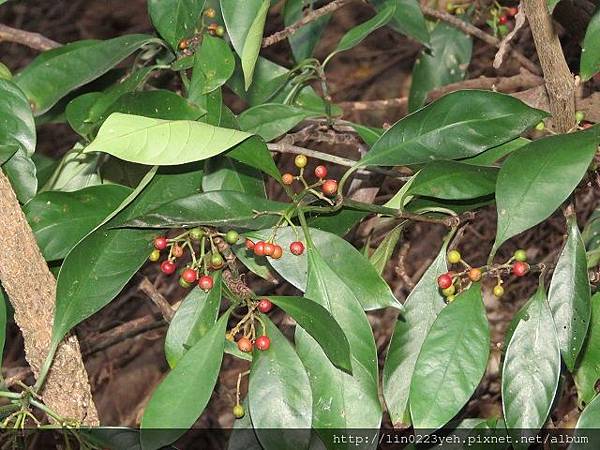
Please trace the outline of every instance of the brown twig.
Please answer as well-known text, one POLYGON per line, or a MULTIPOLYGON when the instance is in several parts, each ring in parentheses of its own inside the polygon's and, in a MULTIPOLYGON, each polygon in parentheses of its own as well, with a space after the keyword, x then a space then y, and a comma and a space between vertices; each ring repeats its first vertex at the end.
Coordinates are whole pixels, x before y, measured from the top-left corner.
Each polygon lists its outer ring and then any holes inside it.
POLYGON ((311 11, 302 18, 284 29, 264 38, 262 42, 262 47, 265 48, 281 41, 292 35, 305 25, 316 20, 325 15, 333 12, 350 3, 353 0, 335 0, 322 7, 311 11))
POLYGON ((174 315, 175 311, 169 303, 164 297, 156 288, 152 282, 145 276, 139 285, 139 290, 145 293, 148 297, 158 308, 161 314, 166 322, 170 323, 174 315))
POLYGON ((566 132, 574 128, 576 124, 575 113, 575 80, 569 69, 564 56, 558 35, 554 31, 551 17, 545 0, 523 0, 522 4, 529 23, 544 76, 545 85, 549 101, 550 112, 552 113, 555 128, 560 132, 566 132))
MULTIPOLYGON (((443 21, 459 29, 465 33, 475 37, 492 46, 497 48, 501 48, 501 41, 495 37, 487 33, 455 16, 448 13, 431 8, 427 6, 420 6, 425 16, 443 21)), ((528 58, 520 52, 512 48, 511 53, 521 65, 534 74, 541 74, 540 69, 528 58)))
POLYGON ((38 33, 26 31, 6 26, 7 25, 0 24, 0 41, 12 42, 27 46, 33 49, 44 51, 59 47, 63 45, 46 37, 38 33))

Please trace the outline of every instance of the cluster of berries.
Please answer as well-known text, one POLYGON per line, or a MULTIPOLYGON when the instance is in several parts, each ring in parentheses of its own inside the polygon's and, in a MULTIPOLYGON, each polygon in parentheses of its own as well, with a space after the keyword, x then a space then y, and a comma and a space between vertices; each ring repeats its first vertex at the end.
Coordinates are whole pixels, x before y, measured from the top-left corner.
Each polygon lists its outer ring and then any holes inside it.
POLYGON ((308 159, 306 156, 301 154, 296 156, 294 160, 295 166, 300 169, 299 175, 295 176, 290 173, 284 173, 282 176, 282 181, 284 185, 288 186, 292 185, 295 180, 301 180, 305 188, 310 191, 315 187, 320 186, 323 194, 330 197, 336 195, 338 188, 338 184, 336 180, 332 179, 325 179, 328 173, 327 168, 323 165, 316 166, 314 170, 314 175, 318 178, 318 182, 311 186, 308 185, 304 179, 304 170, 308 163, 308 159))
POLYGON ((447 259, 450 264, 462 264, 466 269, 458 273, 451 271, 440 275, 437 279, 437 283, 448 304, 454 300, 456 296, 463 288, 472 282, 477 282, 481 280, 484 274, 496 277, 497 283, 493 290, 494 297, 501 298, 505 292, 502 283, 501 273, 510 272, 517 277, 521 277, 527 274, 531 268, 526 261, 527 257, 525 250, 520 249, 515 251, 513 255, 506 263, 492 267, 488 266, 476 267, 472 267, 462 259, 460 252, 456 250, 449 251, 447 255, 447 259))
MULTIPOLYGON (((198 35, 194 35, 191 39, 183 39, 178 43, 178 48, 186 54, 193 54, 187 50, 191 47, 190 46, 194 47, 199 43, 200 39, 198 35)), ((225 35, 225 30, 222 26, 217 23, 213 22, 207 26, 207 31, 210 35, 215 36, 221 37, 225 35)), ((212 8, 208 8, 203 11, 203 16, 210 19, 214 19, 216 16, 216 11, 212 8)))
MULTIPOLYGON (((192 262, 179 270, 179 283, 181 287, 190 288, 196 281, 200 288, 206 292, 212 288, 214 283, 213 277, 209 273, 209 269, 218 270, 224 266, 225 260, 214 244, 213 237, 220 234, 211 235, 201 228, 197 227, 185 232, 180 235, 170 239, 165 236, 157 236, 153 241, 154 249, 149 256, 149 261, 158 262, 161 256, 161 251, 169 249, 167 259, 161 262, 160 269, 165 275, 171 275, 177 271, 176 260, 184 256, 186 249, 189 249, 192 262), (200 253, 198 258, 193 245, 193 241, 200 242, 200 253), (207 239, 210 243, 212 252, 205 252, 205 246, 207 239)), ((227 243, 232 245, 238 242, 239 234, 234 230, 229 230, 223 237, 227 243)))
MULTIPOLYGON (((246 239, 245 244, 248 250, 253 252, 257 256, 267 256, 276 259, 280 259, 283 254, 283 249, 280 245, 267 241, 262 241, 254 242, 250 239, 246 239)), ((297 256, 301 255, 304 251, 304 244, 300 241, 295 241, 290 244, 290 252, 297 256)))

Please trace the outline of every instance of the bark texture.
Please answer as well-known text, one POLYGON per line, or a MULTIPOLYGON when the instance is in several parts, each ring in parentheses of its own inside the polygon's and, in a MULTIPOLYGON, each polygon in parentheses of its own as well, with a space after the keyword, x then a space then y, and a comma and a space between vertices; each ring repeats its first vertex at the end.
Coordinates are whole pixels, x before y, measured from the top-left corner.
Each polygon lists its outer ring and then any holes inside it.
MULTIPOLYGON (((27 361, 31 366, 36 377, 46 357, 50 344, 56 294, 56 282, 47 265, 38 247, 32 231, 23 213, 10 184, 4 173, 0 170, 0 229, 0 280, 15 311, 14 316, 16 322, 23 334, 27 361)), ((87 375, 76 336, 70 334, 60 345, 41 394, 44 401, 49 407, 64 417, 77 420, 88 426, 99 425, 98 416, 92 397, 87 375)))

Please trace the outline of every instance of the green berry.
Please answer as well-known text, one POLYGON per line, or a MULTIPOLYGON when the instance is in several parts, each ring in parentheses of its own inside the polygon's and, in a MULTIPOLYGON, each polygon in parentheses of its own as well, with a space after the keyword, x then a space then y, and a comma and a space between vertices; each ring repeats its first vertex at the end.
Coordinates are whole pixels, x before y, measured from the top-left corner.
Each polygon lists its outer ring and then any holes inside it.
POLYGON ((460 252, 456 250, 451 250, 453 251, 448 252, 447 259, 448 257, 448 262, 453 264, 457 263, 461 261, 461 256, 460 252))
POLYGON ((503 296, 504 292, 504 288, 500 285, 496 285, 493 290, 493 294, 494 296, 499 298, 503 296))
POLYGON ((226 234, 225 239, 227 243, 231 245, 236 244, 239 239, 239 234, 234 230, 229 230, 226 234))
POLYGON ((186 289, 191 287, 191 284, 189 283, 181 277, 180 277, 178 281, 180 286, 183 288, 187 288, 186 289))
POLYGON ((446 297, 453 296, 453 295, 456 291, 456 289, 454 285, 451 285, 451 286, 442 290, 442 294, 446 297))
POLYGON ((544 121, 540 121, 535 127, 536 130, 539 131, 543 131, 545 129, 545 125, 544 121))
POLYGON ((190 230, 189 233, 190 237, 195 240, 199 240, 204 236, 204 232, 201 228, 197 227, 190 230))
POLYGON ((308 160, 306 156, 302 154, 296 156, 294 162, 296 167, 301 168, 302 168, 306 167, 308 160))
POLYGON ((526 251, 522 249, 519 249, 515 251, 513 257, 516 261, 525 262, 527 259, 526 251))
POLYGON ((233 414, 237 419, 242 418, 245 414, 245 412, 243 406, 239 404, 238 404, 233 407, 233 414))
POLYGON ((580 122, 584 120, 585 116, 584 112, 582 111, 576 111, 575 116, 577 122, 580 122))
POLYGON ((223 264, 224 263, 223 258, 219 253, 214 253, 211 257, 211 265, 216 268, 220 268, 223 264))
POLYGON ((150 254, 148 259, 153 262, 155 262, 159 260, 160 256, 160 250, 156 249, 154 249, 150 254))

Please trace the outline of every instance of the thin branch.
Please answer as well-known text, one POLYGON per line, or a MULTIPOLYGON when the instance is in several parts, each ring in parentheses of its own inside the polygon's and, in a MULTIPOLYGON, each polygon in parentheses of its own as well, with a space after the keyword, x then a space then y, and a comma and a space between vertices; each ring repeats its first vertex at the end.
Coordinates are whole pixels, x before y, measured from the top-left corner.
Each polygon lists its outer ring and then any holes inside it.
POLYGON ((158 308, 161 314, 166 322, 170 322, 173 317, 175 312, 169 303, 164 297, 156 288, 152 282, 145 276, 139 285, 139 289, 146 294, 149 298, 158 308))
POLYGON ((550 109, 555 127, 559 132, 566 132, 574 128, 576 124, 575 113, 575 80, 569 69, 564 56, 559 38, 553 27, 552 20, 547 7, 546 0, 523 0, 522 4, 529 23, 544 76, 545 85, 548 96, 550 109))
POLYGON ((20 44, 37 50, 44 51, 59 47, 61 46, 61 44, 46 37, 38 33, 21 30, 6 26, 7 25, 0 24, 0 41, 12 42, 20 44))
POLYGON ((262 47, 265 48, 284 40, 296 32, 302 27, 311 22, 312 22, 325 15, 335 11, 350 3, 353 0, 335 0, 322 7, 311 11, 302 18, 296 22, 280 31, 264 38, 262 43, 262 47))
MULTIPOLYGON (((455 16, 448 13, 431 8, 427 6, 420 6, 425 16, 443 21, 459 29, 465 33, 473 36, 496 48, 501 48, 501 41, 495 37, 487 33, 455 16)), ((540 69, 524 55, 520 52, 512 48, 511 53, 521 65, 534 74, 541 74, 540 69)))

